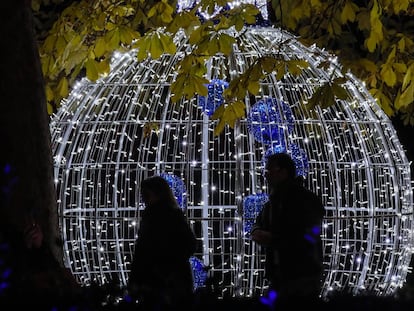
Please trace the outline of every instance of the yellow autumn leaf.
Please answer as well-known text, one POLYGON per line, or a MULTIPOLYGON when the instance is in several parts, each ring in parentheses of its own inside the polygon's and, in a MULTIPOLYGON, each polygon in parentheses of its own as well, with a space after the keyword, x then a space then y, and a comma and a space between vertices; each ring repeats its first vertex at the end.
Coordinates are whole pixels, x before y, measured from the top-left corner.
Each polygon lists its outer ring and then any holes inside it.
POLYGON ((365 41, 365 43, 369 51, 369 52, 373 53, 374 52, 379 41, 378 36, 373 33, 371 33, 369 37, 365 41))
POLYGON ((45 55, 41 57, 41 63, 42 71, 44 76, 48 76, 50 75, 50 71, 49 68, 51 67, 50 64, 50 62, 51 64, 53 59, 52 56, 46 55, 45 55))
POLYGON ((335 97, 341 99, 341 100, 345 100, 349 98, 349 95, 345 88, 338 84, 334 83, 331 86, 333 93, 335 97))
POLYGON ((193 76, 194 82, 193 80, 194 85, 194 89, 195 93, 203 96, 207 96, 208 94, 208 90, 206 86, 206 81, 208 84, 208 80, 201 77, 195 76, 193 76))
POLYGON ((256 22, 256 17, 260 12, 260 11, 256 5, 249 4, 245 4, 245 6, 241 8, 240 7, 241 13, 242 15, 247 24, 255 24, 256 22))
POLYGON ((237 117, 239 119, 245 116, 245 112, 246 106, 244 102, 240 100, 232 103, 233 111, 234 109, 235 114, 237 117))
POLYGON ((401 89, 404 90, 407 88, 410 83, 414 82, 414 63, 412 64, 411 64, 404 76, 402 85, 401 89))
POLYGON ((198 27, 191 33, 191 34, 189 38, 189 43, 191 44, 195 44, 198 42, 200 42, 201 38, 204 36, 205 32, 205 25, 203 25, 198 27))
POLYGON ((242 75, 240 76, 232 79, 229 84, 228 88, 224 90, 223 95, 226 99, 243 98, 246 94, 246 89, 244 86, 244 79, 243 81, 244 76, 242 75))
POLYGON ((58 54, 62 54, 65 49, 67 45, 67 41, 66 41, 64 36, 58 36, 57 41, 56 39, 55 49, 55 53, 58 54))
POLYGON ((147 14, 149 18, 155 17, 160 18, 163 23, 170 23, 172 20, 172 15, 174 11, 174 9, 170 6, 166 0, 161 0, 163 1, 157 1, 155 5, 151 7, 147 14))
POLYGON ((406 64, 402 63, 396 63, 398 62, 394 63, 393 62, 392 66, 398 74, 399 73, 404 73, 407 71, 407 67, 406 64))
POLYGON ((234 24, 235 29, 239 32, 241 31, 244 25, 244 20, 239 16, 235 16, 232 20, 232 21, 234 24))
POLYGON ((96 57, 98 58, 104 55, 107 50, 107 46, 104 38, 102 37, 98 37, 95 43, 94 52, 96 57))
POLYGON ((222 118, 220 118, 219 121, 215 127, 214 130, 213 134, 216 136, 219 136, 223 131, 226 124, 224 119, 222 118))
POLYGON ((263 78, 264 78, 264 75, 262 71, 262 67, 260 62, 256 62, 256 63, 252 65, 246 73, 246 75, 245 79, 249 81, 258 81, 263 78))
POLYGON ((43 51, 48 53, 53 51, 55 48, 55 44, 58 37, 56 34, 52 34, 47 37, 46 38, 42 46, 43 51))
POLYGON ((150 54, 152 59, 158 59, 163 53, 163 46, 161 41, 159 35, 153 35, 150 40, 149 51, 150 54))
POLYGON ((275 58, 271 57, 262 57, 260 61, 261 66, 263 70, 267 73, 272 73, 275 67, 275 65, 277 61, 275 58))
POLYGON ((71 70, 77 65, 80 63, 84 62, 88 57, 88 52, 87 47, 84 46, 80 47, 76 50, 72 51, 66 60, 63 64, 65 71, 66 74, 70 74, 71 70))
POLYGON ((319 104, 321 107, 322 108, 327 108, 334 105, 336 103, 335 96, 332 85, 328 84, 324 84, 326 85, 322 86, 323 89, 319 104))
POLYGON ((222 118, 225 110, 225 105, 220 105, 214 112, 212 116, 211 117, 212 120, 218 120, 222 118))
POLYGON ((171 85, 170 90, 171 88, 171 93, 172 95, 171 100, 174 102, 178 101, 179 99, 183 97, 183 91, 185 83, 186 83, 187 75, 182 73, 179 73, 171 85))
POLYGON ((165 34, 160 34, 160 39, 159 37, 162 46, 163 52, 169 54, 174 54, 176 51, 176 46, 173 40, 173 36, 165 34))
POLYGON ((171 23, 167 26, 167 31, 174 33, 178 31, 179 29, 183 29, 186 33, 188 37, 189 36, 195 28, 201 24, 200 19, 194 14, 188 11, 182 11, 175 15, 175 16, 171 23))
POLYGON ((414 103, 414 84, 412 81, 405 89, 401 94, 402 95, 398 96, 397 97, 395 104, 394 103, 396 109, 400 109, 414 103))
POLYGON ((50 102, 54 99, 54 93, 49 84, 48 84, 46 85, 45 86, 45 91, 46 99, 49 103, 50 102))
POLYGON ((187 81, 188 90, 189 91, 185 94, 187 98, 191 98, 192 97, 197 93, 203 96, 207 96, 208 95, 208 91, 206 86, 209 82, 208 80, 202 77, 200 77, 196 75, 191 75, 189 81, 187 81))
POLYGON ((97 31, 101 31, 105 29, 106 19, 107 19, 107 15, 105 12, 101 12, 95 19, 93 25, 93 30, 97 31))
POLYGON ((365 70, 371 73, 376 73, 378 69, 377 70, 377 65, 372 61, 365 58, 361 58, 358 62, 365 70))
POLYGON ((63 76, 59 82, 57 87, 57 91, 59 95, 61 98, 65 98, 68 94, 68 81, 65 76, 64 78, 63 76))
POLYGON ((36 12, 39 11, 40 7, 42 1, 40 0, 33 0, 29 2, 31 5, 32 10, 36 12))
MULTIPOLYGON (((224 124, 228 124, 231 128, 234 128, 236 121, 245 116, 245 104, 241 101, 234 101, 236 102, 228 103, 230 104, 220 106, 223 110, 222 109, 219 113, 221 118, 220 122, 224 121, 224 124)), ((216 119, 217 115, 212 114, 216 119)))
POLYGON ((148 38, 148 36, 147 36, 140 38, 133 46, 133 47, 138 49, 137 56, 138 61, 141 61, 147 58, 150 42, 150 41, 148 38))
POLYGON ((171 10, 165 10, 161 13, 160 17, 161 15, 161 20, 165 23, 167 24, 171 22, 173 18, 172 15, 173 9, 169 6, 167 6, 171 8, 171 10))
POLYGON ((387 57, 387 61, 385 62, 390 63, 394 62, 395 57, 396 53, 396 46, 394 45, 387 57))
POLYGON ((48 115, 52 115, 54 112, 54 108, 52 104, 50 103, 52 102, 47 102, 47 111, 48 115))
POLYGON ((357 5, 350 1, 346 1, 344 6, 342 9, 340 16, 341 22, 344 24, 348 22, 348 21, 353 22, 355 21, 356 17, 356 12, 357 12, 359 8, 357 5))
POLYGON ((219 44, 219 51, 225 55, 230 55, 233 49, 233 45, 235 41, 235 38, 229 35, 223 33, 219 35, 218 46, 219 44))
POLYGON ((208 93, 205 85, 209 83, 208 79, 187 73, 179 73, 174 81, 171 85, 172 101, 174 102, 178 101, 181 97, 189 98, 193 97, 197 93, 206 97, 208 93))
POLYGON ((119 27, 119 34, 120 42, 124 43, 125 44, 129 44, 135 39, 139 37, 139 36, 138 32, 134 32, 129 28, 124 26, 120 26, 122 27, 119 27))
POLYGON ((383 25, 380 19, 380 9, 378 5, 377 1, 374 1, 374 5, 370 12, 370 33, 369 37, 365 42, 368 49, 371 53, 375 51, 375 50, 378 44, 379 45, 383 38, 383 25))
POLYGON ((232 105, 227 105, 223 114, 223 121, 227 124, 233 129, 238 118, 236 116, 233 107, 232 109, 232 105))
POLYGON ((259 81, 255 80, 249 80, 247 85, 247 89, 251 95, 256 95, 258 94, 260 90, 260 86, 259 81))
POLYGON ((283 60, 279 60, 279 61, 276 65, 276 76, 277 80, 281 80, 284 76, 286 73, 286 62, 283 60))
POLYGON ((97 67, 96 66, 96 61, 92 59, 88 59, 85 63, 86 73, 86 77, 91 81, 95 81, 97 80, 99 76, 97 67))
POLYGON ((393 2, 392 0, 393 6, 393 7, 395 14, 400 14, 401 12, 405 12, 407 11, 410 4, 410 3, 414 3, 412 1, 408 0, 394 0, 393 2))
POLYGON ((305 69, 309 67, 309 63, 307 61, 303 60, 289 60, 288 62, 287 60, 287 65, 289 73, 294 76, 298 76, 302 73, 303 69, 305 69))
POLYGON ((329 83, 325 83, 317 88, 316 90, 311 96, 308 100, 308 104, 306 107, 310 110, 314 109, 316 106, 320 106, 322 108, 327 108, 335 104, 336 103, 334 93, 332 88, 330 84, 329 83))
POLYGON ((119 46, 120 41, 120 37, 119 28, 115 28, 109 32, 109 41, 107 41, 108 44, 111 49, 117 49, 119 46))
POLYGON ((371 94, 376 100, 378 104, 381 108, 388 116, 392 116, 394 112, 393 111, 392 105, 390 99, 386 96, 385 96, 381 90, 374 88, 373 88, 368 91, 371 93, 371 94))
POLYGON ((391 87, 395 86, 397 82, 397 77, 391 65, 387 64, 383 64, 381 67, 380 75, 382 79, 386 84, 387 85, 391 87))
POLYGON ((366 30, 369 31, 371 26, 370 21, 370 14, 369 10, 365 9, 361 9, 361 11, 357 14, 356 19, 358 23, 358 28, 362 30, 366 30))
POLYGON ((96 66, 99 76, 105 75, 109 73, 110 69, 110 61, 109 59, 105 59, 105 60, 100 61, 96 63, 96 66))

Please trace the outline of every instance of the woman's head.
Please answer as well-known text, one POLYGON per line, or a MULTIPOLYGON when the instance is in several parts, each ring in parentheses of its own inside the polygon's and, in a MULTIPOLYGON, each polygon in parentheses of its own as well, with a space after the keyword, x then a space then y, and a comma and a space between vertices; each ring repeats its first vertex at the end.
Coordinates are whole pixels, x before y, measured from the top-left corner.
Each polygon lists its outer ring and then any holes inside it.
POLYGON ((142 180, 141 185, 141 193, 142 199, 145 205, 148 206, 160 204, 170 207, 178 207, 176 200, 172 191, 167 181, 163 177, 159 176, 153 176, 146 179, 142 180))

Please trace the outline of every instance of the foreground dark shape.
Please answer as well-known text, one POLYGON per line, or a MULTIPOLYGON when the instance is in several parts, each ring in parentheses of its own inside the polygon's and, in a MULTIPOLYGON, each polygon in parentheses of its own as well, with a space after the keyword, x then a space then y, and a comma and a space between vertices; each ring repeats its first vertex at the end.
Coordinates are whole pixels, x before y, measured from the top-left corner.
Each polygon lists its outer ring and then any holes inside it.
MULTIPOLYGON (((414 300, 406 297, 399 298, 391 297, 379 297, 370 295, 362 296, 353 296, 345 294, 339 294, 335 295, 327 301, 317 301, 309 302, 301 300, 291 301, 281 304, 276 301, 271 301, 265 297, 247 298, 218 298, 204 288, 195 293, 190 310, 198 311, 209 310, 219 311, 220 310, 245 310, 260 311, 314 309, 323 311, 334 310, 352 310, 371 311, 386 310, 388 311, 413 310, 414 306, 414 300)), ((110 284, 103 286, 94 285, 82 288, 78 291, 64 294, 55 292, 46 292, 42 295, 34 295, 16 290, 13 294, 7 294, 8 290, 0 292, 0 309, 3 310, 27 309, 29 307, 34 310, 51 310, 55 311, 62 310, 74 311, 115 310, 120 310, 153 311, 143 309, 138 302, 132 301, 123 288, 110 284)), ((162 306, 158 306, 155 310, 161 311, 166 310, 176 310, 176 308, 162 306)))

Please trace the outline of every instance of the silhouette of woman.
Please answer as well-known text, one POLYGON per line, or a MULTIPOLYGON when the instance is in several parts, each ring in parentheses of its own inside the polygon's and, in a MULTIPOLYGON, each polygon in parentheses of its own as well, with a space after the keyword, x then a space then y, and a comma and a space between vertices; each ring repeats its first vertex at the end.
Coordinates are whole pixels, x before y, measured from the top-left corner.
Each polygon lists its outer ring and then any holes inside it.
POLYGON ((167 308, 171 307, 171 309, 187 305, 191 302, 193 295, 193 276, 189 259, 196 250, 196 239, 183 212, 179 207, 168 182, 162 176, 154 176, 141 181, 141 195, 145 206, 140 223, 128 284, 128 289, 131 296, 137 299, 138 303, 145 306, 145 310, 157 307, 167 308))

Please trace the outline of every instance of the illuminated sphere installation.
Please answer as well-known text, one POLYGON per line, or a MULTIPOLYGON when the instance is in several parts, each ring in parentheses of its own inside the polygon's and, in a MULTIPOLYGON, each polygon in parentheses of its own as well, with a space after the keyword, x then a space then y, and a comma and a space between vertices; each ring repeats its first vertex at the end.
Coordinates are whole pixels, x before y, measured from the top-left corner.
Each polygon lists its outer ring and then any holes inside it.
POLYGON ((344 291, 355 294, 391 295, 404 284, 409 268, 413 239, 413 204, 410 169, 404 150, 389 119, 379 107, 361 82, 347 72, 344 87, 349 96, 348 100, 337 99, 335 105, 327 108, 316 107, 312 114, 303 106, 317 88, 331 79, 342 75, 335 57, 315 47, 305 47, 290 34, 272 27, 250 27, 239 33, 228 30, 231 36, 240 36, 231 56, 217 55, 207 61, 208 81, 228 81, 244 71, 260 57, 272 55, 287 60, 306 60, 310 65, 297 76, 286 73, 281 80, 272 73, 261 81, 259 94, 245 97, 246 115, 234 128, 226 127, 221 135, 214 136, 215 121, 210 118, 211 110, 222 104, 219 92, 213 87, 212 103, 208 103, 209 97, 182 99, 175 104, 171 101, 170 87, 177 74, 175 65, 191 48, 185 35, 180 32, 175 38, 178 48, 175 55, 162 55, 159 59, 136 62, 136 51, 114 55, 110 75, 95 82, 82 79, 52 118, 51 125, 58 208, 66 264, 82 284, 105 283, 115 280, 126 285, 143 205, 140 200, 139 186, 141 179, 154 175, 173 176, 176 190, 182 197, 181 204, 201 245, 193 256, 202 262, 214 286, 220 289, 223 296, 251 296, 263 293, 267 286, 264 276, 264 251, 251 240, 247 231, 265 199, 266 185, 262 174, 265 155, 276 152, 287 152, 294 156, 299 174, 305 178, 305 184, 321 196, 326 210, 322 234, 324 253, 325 276, 322 294, 325 298, 331 291, 344 291), (268 105, 265 110, 256 105, 268 105), (273 134, 264 135, 273 129, 273 134))

